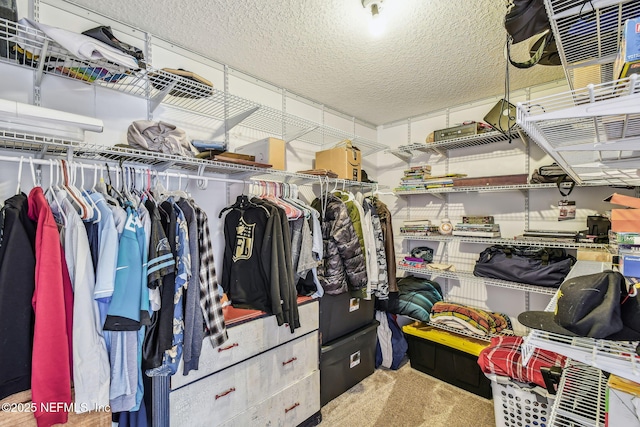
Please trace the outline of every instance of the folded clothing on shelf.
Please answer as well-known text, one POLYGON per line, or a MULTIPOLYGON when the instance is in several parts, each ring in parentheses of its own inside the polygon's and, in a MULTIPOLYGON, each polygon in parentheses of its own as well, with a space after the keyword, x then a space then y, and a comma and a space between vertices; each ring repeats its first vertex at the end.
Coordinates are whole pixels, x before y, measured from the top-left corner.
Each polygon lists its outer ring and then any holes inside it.
POLYGON ((127 140, 130 147, 135 149, 139 149, 187 157, 194 157, 198 154, 198 150, 193 147, 189 141, 185 131, 169 123, 144 120, 133 121, 129 127, 127 133, 127 140))
POLYGON ((421 321, 428 322, 433 304, 443 300, 442 291, 438 283, 427 279, 412 276, 408 276, 398 280, 399 296, 398 313, 421 321))
POLYGON ((541 370, 541 368, 556 366, 564 366, 566 357, 547 350, 535 349, 531 357, 526 366, 522 364, 521 346, 523 342, 522 337, 512 336, 499 336, 491 338, 491 345, 482 350, 478 357, 478 363, 483 372, 496 374, 509 377, 516 381, 524 383, 533 383, 542 387, 546 387, 541 370))
POLYGON ((309 175, 326 176, 330 178, 337 178, 338 174, 328 169, 313 169, 311 170, 306 170, 298 171, 297 173, 305 174, 309 175))
POLYGON ((213 85, 210 81, 195 73, 182 69, 163 68, 161 72, 148 74, 151 83, 154 88, 161 91, 169 87, 169 95, 183 98, 196 99, 203 98, 211 96, 213 85))
POLYGON ((485 336, 499 332, 513 331, 510 319, 506 314, 491 312, 451 302, 438 302, 431 308, 430 322, 434 324, 441 324, 458 329, 465 330, 474 334, 485 336))

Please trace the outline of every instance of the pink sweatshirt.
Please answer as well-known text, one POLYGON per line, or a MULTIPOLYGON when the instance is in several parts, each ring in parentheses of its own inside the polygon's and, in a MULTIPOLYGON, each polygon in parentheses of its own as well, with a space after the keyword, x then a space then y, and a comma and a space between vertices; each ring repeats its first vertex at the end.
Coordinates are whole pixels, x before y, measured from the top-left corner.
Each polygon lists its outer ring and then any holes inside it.
POLYGON ((70 281, 68 277, 64 281, 64 275, 60 236, 50 208, 40 187, 34 187, 30 193, 28 199, 29 217, 37 222, 35 254, 36 258, 35 287, 32 303, 35 314, 32 361, 32 400, 35 405, 35 415, 38 427, 44 427, 67 422, 71 396, 71 357, 70 346, 71 340, 72 294, 70 281))

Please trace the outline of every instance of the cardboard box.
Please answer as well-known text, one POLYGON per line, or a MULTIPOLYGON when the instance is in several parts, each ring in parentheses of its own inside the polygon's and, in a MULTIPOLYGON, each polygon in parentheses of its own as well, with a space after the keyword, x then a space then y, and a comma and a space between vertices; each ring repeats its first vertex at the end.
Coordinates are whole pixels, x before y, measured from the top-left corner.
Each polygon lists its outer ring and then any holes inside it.
POLYGON ((361 177, 361 153, 359 149, 351 145, 351 141, 348 141, 345 145, 322 151, 316 152, 315 161, 315 169, 327 169, 336 173, 339 178, 356 181, 360 181, 361 177))
POLYGON ((271 164, 273 169, 282 170, 286 170, 286 144, 284 140, 270 137, 247 144, 237 148, 235 152, 250 154, 255 156, 255 161, 259 163, 271 164))
POLYGON ((607 249, 586 248, 578 248, 576 258, 580 261, 610 262, 611 264, 613 255, 607 249))
POLYGON ((640 427, 640 418, 635 408, 640 404, 640 384, 631 381, 611 374, 607 384, 606 395, 606 426, 611 427, 623 426, 628 427, 640 427))
POLYGON ((631 209, 612 209, 611 214, 611 230, 615 232, 640 232, 640 205, 640 199, 638 198, 615 193, 604 200, 614 204, 625 206, 631 209))
POLYGON ((640 73, 640 17, 632 19, 627 19, 623 28, 621 44, 620 50, 614 64, 613 74, 615 78, 624 78, 636 73, 640 73))

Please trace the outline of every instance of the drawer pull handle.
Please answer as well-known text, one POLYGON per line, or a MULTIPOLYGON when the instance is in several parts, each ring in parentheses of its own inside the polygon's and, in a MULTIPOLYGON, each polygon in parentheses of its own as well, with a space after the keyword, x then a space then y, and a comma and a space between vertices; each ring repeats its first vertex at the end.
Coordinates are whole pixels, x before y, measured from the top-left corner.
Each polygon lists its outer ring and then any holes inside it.
POLYGON ((224 351, 229 350, 235 347, 237 347, 240 345, 237 343, 232 343, 234 344, 225 347, 219 348, 218 347, 218 352, 220 352, 224 351))
POLYGON ((218 395, 217 393, 215 396, 215 400, 219 400, 218 399, 227 395, 235 391, 236 390, 235 387, 233 387, 228 390, 218 395))
POLYGON ((282 362, 282 365, 285 366, 288 364, 289 364, 297 360, 297 359, 298 358, 294 357, 289 360, 285 362, 282 362))
POLYGON ((289 408, 286 408, 285 410, 285 414, 291 411, 297 407, 301 405, 300 404, 299 402, 296 402, 294 405, 289 408))

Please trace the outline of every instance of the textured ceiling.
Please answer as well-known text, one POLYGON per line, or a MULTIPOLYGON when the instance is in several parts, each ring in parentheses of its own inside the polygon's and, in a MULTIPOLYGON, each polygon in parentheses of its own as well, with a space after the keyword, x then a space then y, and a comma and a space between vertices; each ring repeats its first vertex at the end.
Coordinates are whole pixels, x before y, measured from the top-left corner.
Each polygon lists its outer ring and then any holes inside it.
MULTIPOLYGON (((383 13, 387 20, 386 32, 379 37, 372 36, 369 30, 369 15, 359 0, 191 0, 187 1, 165 0, 74 0, 79 4, 115 19, 135 26, 286 89, 358 118, 378 125, 503 93, 505 72, 503 48, 505 33, 502 24, 506 0, 385 0, 383 13)), ((560 67, 536 66, 528 70, 510 69, 512 90, 565 77, 560 67)))

